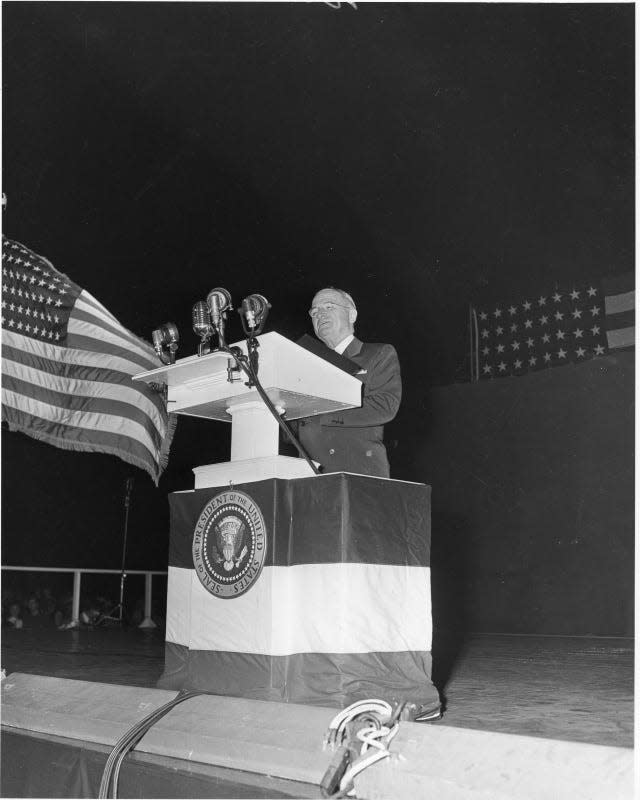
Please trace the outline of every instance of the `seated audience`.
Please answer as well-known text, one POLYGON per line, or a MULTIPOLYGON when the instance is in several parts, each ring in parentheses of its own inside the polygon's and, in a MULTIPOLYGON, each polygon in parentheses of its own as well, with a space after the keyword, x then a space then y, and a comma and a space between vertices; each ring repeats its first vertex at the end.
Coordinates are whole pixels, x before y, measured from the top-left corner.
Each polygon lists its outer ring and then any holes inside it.
POLYGON ((6 623, 7 627, 10 627, 15 629, 19 629, 23 628, 23 621, 21 617, 21 609, 19 603, 12 603, 9 607, 9 614, 6 619, 6 623))
POLYGON ((24 628, 37 629, 47 627, 52 624, 51 618, 42 613, 39 601, 36 595, 33 594, 28 597, 24 619, 24 628))

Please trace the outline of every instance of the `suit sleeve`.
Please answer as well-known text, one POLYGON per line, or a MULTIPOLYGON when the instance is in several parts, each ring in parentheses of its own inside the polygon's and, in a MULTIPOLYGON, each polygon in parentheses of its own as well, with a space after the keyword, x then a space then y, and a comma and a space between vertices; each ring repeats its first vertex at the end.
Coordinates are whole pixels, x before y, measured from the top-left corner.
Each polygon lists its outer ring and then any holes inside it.
POLYGON ((395 348, 388 344, 383 346, 368 365, 363 392, 362 407, 330 414, 322 417, 322 425, 328 426, 363 427, 383 425, 391 421, 396 415, 400 405, 402 392, 400 365, 395 348))

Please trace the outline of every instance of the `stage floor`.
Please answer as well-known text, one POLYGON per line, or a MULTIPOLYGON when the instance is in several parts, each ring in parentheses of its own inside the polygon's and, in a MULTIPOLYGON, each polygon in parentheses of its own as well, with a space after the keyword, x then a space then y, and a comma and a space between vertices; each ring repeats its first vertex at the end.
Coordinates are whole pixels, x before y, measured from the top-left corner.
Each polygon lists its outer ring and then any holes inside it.
MULTIPOLYGON (((634 640, 628 638, 536 636, 475 634, 448 640, 436 636, 434 647, 434 681, 444 696, 446 708, 443 722, 449 726, 623 747, 633 747, 633 670, 634 640)), ((163 670, 164 646, 162 634, 157 631, 108 629, 61 631, 2 630, 1 665, 9 675, 13 671, 114 684, 154 687, 163 670)))

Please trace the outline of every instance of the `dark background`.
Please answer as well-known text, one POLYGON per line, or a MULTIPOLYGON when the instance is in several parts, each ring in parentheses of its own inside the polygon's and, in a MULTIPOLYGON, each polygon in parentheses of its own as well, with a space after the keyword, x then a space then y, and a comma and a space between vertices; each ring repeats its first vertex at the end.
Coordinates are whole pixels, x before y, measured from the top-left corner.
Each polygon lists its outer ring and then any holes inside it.
MULTIPOLYGON (((359 307, 358 335, 365 340, 394 342, 402 362, 405 397, 400 415, 387 431, 394 477, 429 482, 434 486, 434 554, 458 579, 457 590, 474 596, 457 553, 497 552, 496 539, 477 531, 478 507, 469 505, 469 483, 443 480, 457 438, 445 439, 452 403, 438 401, 446 391, 521 393, 526 384, 533 407, 541 391, 550 405, 567 391, 563 383, 541 388, 539 376, 456 388, 469 377, 467 304, 480 293, 517 297, 634 269, 634 7, 630 4, 361 4, 336 10, 323 3, 6 3, 3 3, 3 188, 8 197, 3 232, 40 253, 99 299, 127 328, 148 339, 157 324, 174 319, 182 333, 181 357, 195 352, 197 341, 190 328, 190 306, 215 286, 227 286, 236 301, 253 291, 264 293, 274 305, 267 326, 295 339, 310 328, 306 312, 315 289, 331 283, 351 291, 359 307)), ((128 567, 166 568, 168 533, 167 492, 193 486, 192 467, 228 458, 229 427, 183 417, 178 425, 169 467, 156 490, 148 476, 113 457, 65 452, 14 433, 2 433, 3 563, 101 567, 120 566, 125 478, 135 475, 129 530, 128 567)), ((607 580, 627 593, 633 532, 632 371, 630 360, 608 364, 626 375, 622 414, 596 423, 617 427, 597 451, 574 447, 579 425, 559 456, 562 464, 598 463, 613 440, 626 481, 618 482, 624 547, 607 580)), ((488 616, 468 621, 473 628, 515 627, 498 609, 509 597, 498 596, 488 616)), ((576 505, 587 488, 578 469, 565 484, 576 505)), ((570 368, 587 394, 595 392, 593 374, 570 368)), ((497 453, 489 468, 511 475, 514 467, 497 453)), ((466 397, 471 422, 479 426, 477 394, 466 397)), ((545 434, 532 427, 555 454, 556 428, 545 434)), ((514 435, 498 430, 504 449, 512 449, 514 435)), ((567 522, 562 515, 553 518, 554 536, 567 522)), ((511 395, 494 412, 514 407, 511 395)), ((552 473, 543 468, 539 492, 552 473)), ((596 530, 603 547, 610 532, 596 530)), ((241 338, 237 321, 230 338, 241 338)))

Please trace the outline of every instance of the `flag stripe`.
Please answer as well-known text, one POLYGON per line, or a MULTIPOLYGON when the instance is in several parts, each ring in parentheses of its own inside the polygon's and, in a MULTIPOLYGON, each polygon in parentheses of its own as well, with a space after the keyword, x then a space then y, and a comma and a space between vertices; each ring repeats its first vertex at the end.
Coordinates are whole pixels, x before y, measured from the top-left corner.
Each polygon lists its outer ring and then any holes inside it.
POLYGON ((103 331, 110 333, 117 341, 121 342, 124 347, 131 348, 142 356, 148 359, 150 364, 156 364, 157 357, 152 349, 124 329, 105 320, 96 314, 82 303, 79 298, 69 319, 81 321, 95 327, 99 332, 100 338, 103 338, 103 331))
POLYGON ((609 314, 606 318, 606 325, 608 330, 614 330, 620 328, 627 328, 635 326, 635 310, 629 310, 619 313, 609 314))
POLYGON ((63 423, 56 423, 25 411, 23 407, 18 408, 5 404, 3 396, 2 419, 9 424, 10 430, 20 431, 34 438, 65 449, 87 452, 103 452, 119 456, 124 460, 148 471, 150 460, 153 455, 138 439, 107 431, 92 430, 63 423))
POLYGON ((82 291, 76 301, 74 309, 84 311, 89 314, 95 319, 103 321, 106 325, 111 325, 117 330, 144 351, 154 363, 157 361, 157 356, 153 348, 150 344, 122 326, 115 317, 106 310, 91 294, 86 291, 82 291))
POLYGON ((68 332, 73 335, 96 339, 98 343, 109 344, 113 345, 113 349, 117 349, 139 359, 151 369, 156 363, 156 358, 152 359, 143 349, 129 343, 128 339, 105 327, 104 323, 96 324, 95 318, 81 319, 79 315, 86 316, 83 311, 78 313, 74 310, 69 318, 68 332))
POLYGON ((137 439, 155 456, 159 452, 160 444, 156 428, 151 429, 142 422, 130 418, 128 414, 131 410, 130 405, 109 401, 105 404, 95 398, 64 397, 61 393, 43 390, 23 381, 18 381, 7 376, 3 381, 2 395, 3 403, 16 409, 23 408, 32 415, 56 424, 62 423, 85 429, 107 432, 115 432, 123 436, 137 439))
MULTIPOLYGON (((132 403, 142 404, 143 409, 153 405, 153 412, 150 407, 148 412, 159 430, 164 428, 164 402, 160 395, 145 384, 140 384, 140 390, 132 387, 130 375, 118 371, 66 364, 35 356, 12 347, 2 344, 2 355, 5 360, 4 369, 16 377, 21 377, 18 366, 10 366, 14 363, 26 369, 34 369, 52 376, 52 388, 60 387, 58 380, 69 380, 68 388, 70 392, 74 384, 92 383, 100 385, 113 384, 113 389, 105 389, 108 393, 113 392, 113 397, 118 397, 123 391, 132 403)), ((91 389, 84 389, 79 393, 92 394, 91 389)))
POLYGON ((129 358, 124 358, 111 354, 94 353, 81 349, 77 349, 55 345, 40 341, 5 329, 2 334, 4 342, 13 347, 20 349, 37 357, 41 355, 50 360, 56 360, 68 364, 101 368, 118 371, 130 375, 137 374, 140 370, 140 364, 132 362, 129 358))
POLYGON ((603 279, 602 283, 604 294, 608 296, 630 292, 634 291, 635 283, 635 275, 633 271, 629 271, 629 272, 614 276, 608 277, 603 279))
POLYGON ((430 651, 432 635, 429 568, 349 563, 309 564, 286 567, 266 567, 252 588, 241 596, 228 600, 213 597, 202 585, 193 569, 169 568, 168 581, 166 641, 189 646, 190 650, 209 650, 263 654, 275 656, 309 652, 320 653, 351 653, 411 651, 430 651), (359 597, 368 613, 362 613, 347 598, 359 597))
POLYGON ((148 418, 152 419, 155 427, 148 433, 153 437, 156 448, 161 442, 163 431, 163 421, 156 409, 133 389, 116 385, 103 384, 97 381, 82 381, 54 376, 42 371, 31 368, 25 368, 15 362, 6 361, 5 365, 3 386, 17 392, 22 392, 33 398, 40 398, 57 406, 74 410, 89 410, 103 413, 120 415, 136 421, 144 426, 148 418), (88 403, 91 398, 90 409, 88 403))
POLYGON ((632 311, 635 306, 635 297, 634 292, 625 292, 627 293, 618 294, 605 297, 605 313, 608 315, 632 311))
POLYGON ((144 370, 149 369, 149 363, 147 359, 140 356, 123 347, 121 347, 104 340, 100 340, 90 335, 77 334, 72 331, 73 321, 71 318, 69 323, 70 331, 67 337, 67 343, 70 348, 77 349, 91 350, 93 354, 97 354, 114 355, 121 358, 127 358, 132 362, 137 365, 138 371, 141 367, 144 370))
POLYGON ((118 325, 120 325, 119 321, 94 297, 87 290, 83 290, 78 299, 82 301, 93 310, 93 312, 101 316, 107 320, 118 325))
POLYGON ((610 349, 616 349, 633 347, 635 343, 635 327, 628 327, 607 332, 608 345, 610 349))

